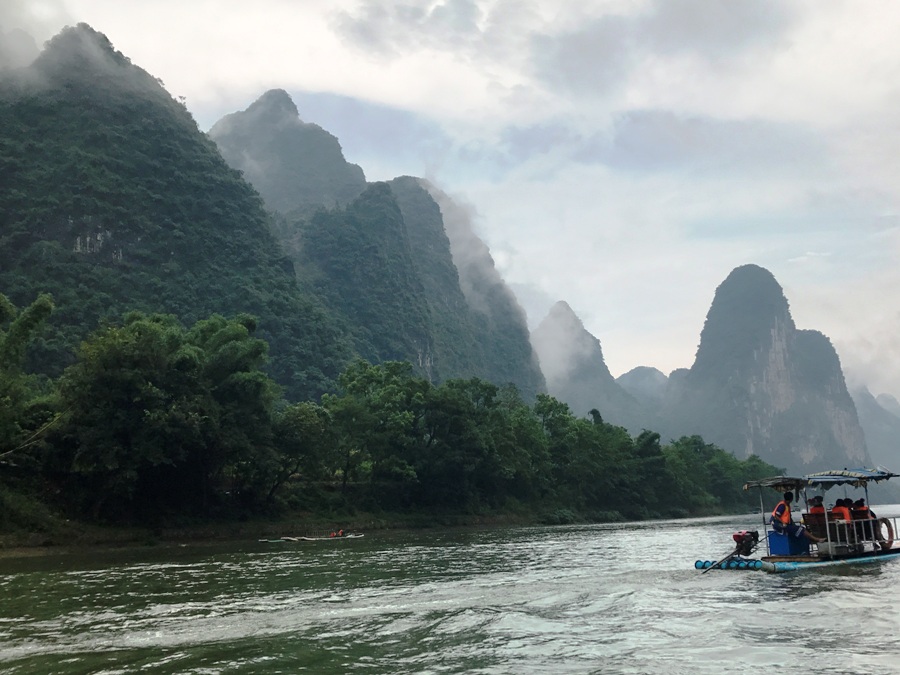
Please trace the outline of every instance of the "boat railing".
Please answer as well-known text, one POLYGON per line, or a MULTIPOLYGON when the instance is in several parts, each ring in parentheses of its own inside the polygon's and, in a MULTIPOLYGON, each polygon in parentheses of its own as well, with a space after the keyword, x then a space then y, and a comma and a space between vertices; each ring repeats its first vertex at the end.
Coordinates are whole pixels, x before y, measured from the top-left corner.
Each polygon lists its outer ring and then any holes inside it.
POLYGON ((831 514, 817 513, 804 513, 803 522, 812 534, 826 540, 816 545, 819 555, 831 557, 892 549, 895 534, 898 530, 897 518, 856 518, 849 520, 827 517, 831 514))

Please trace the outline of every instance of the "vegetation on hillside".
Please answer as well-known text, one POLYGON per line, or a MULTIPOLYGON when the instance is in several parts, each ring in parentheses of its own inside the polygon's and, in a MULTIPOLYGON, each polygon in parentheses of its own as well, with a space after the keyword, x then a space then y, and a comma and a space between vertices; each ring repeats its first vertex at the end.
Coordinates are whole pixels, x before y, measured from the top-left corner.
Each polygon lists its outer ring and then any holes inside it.
POLYGON ((272 347, 271 375, 294 397, 315 396, 332 389, 337 376, 349 360, 351 350, 336 322, 314 297, 298 289, 292 264, 275 240, 259 195, 220 156, 214 143, 201 134, 187 110, 169 96, 160 83, 112 48, 104 36, 83 25, 60 32, 32 66, 0 77, 0 249, 0 287, 16 304, 25 305, 42 292, 51 294, 59 306, 45 334, 29 350, 31 369, 57 378, 71 362, 77 345, 101 320, 113 320, 132 310, 169 313, 188 324, 215 313, 247 312, 259 317, 259 332, 272 347))
POLYGON ((478 514, 529 513, 550 522, 701 515, 751 507, 740 487, 744 481, 778 471, 754 457, 744 462, 694 436, 663 444, 658 434, 647 430, 633 438, 623 428, 604 423, 598 410, 589 418, 576 418, 564 403, 544 394, 529 406, 513 387, 502 388, 477 378, 433 384, 414 374, 409 362, 353 363, 340 375, 339 391, 316 400, 286 401, 264 368, 268 344, 257 336, 257 322, 246 314, 229 319, 214 314, 186 328, 170 315, 130 313, 119 323, 101 326, 81 345, 74 362, 57 379, 32 387, 21 367, 24 341, 35 340, 51 306, 44 296, 20 313, 1 295, 4 320, 0 341, 6 387, 0 402, 0 522, 7 529, 34 527, 34 505, 81 521, 157 525, 193 518, 231 518, 296 511, 327 514, 335 508, 395 513, 478 514))

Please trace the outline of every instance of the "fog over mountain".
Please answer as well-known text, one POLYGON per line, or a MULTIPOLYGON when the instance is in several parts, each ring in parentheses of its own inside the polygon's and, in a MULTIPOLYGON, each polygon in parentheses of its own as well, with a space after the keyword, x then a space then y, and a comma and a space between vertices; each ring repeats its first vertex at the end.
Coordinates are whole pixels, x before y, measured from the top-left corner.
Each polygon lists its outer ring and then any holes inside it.
POLYGON ((338 139, 318 125, 302 121, 295 103, 284 90, 274 89, 265 93, 245 110, 225 116, 210 129, 209 134, 216 142, 227 162, 244 173, 246 179, 260 192, 269 208, 284 213, 323 206, 346 205, 367 187, 363 170, 345 159, 338 139))
POLYGON ((639 367, 613 381, 605 364, 599 340, 585 330, 582 323, 566 303, 558 303, 531 336, 541 359, 550 392, 574 407, 578 415, 596 407, 607 420, 632 428, 654 428, 668 438, 699 435, 742 458, 754 455, 790 471, 809 471, 831 466, 870 466, 873 461, 895 465, 897 450, 886 441, 897 417, 865 394, 866 407, 853 405, 836 352, 827 337, 817 331, 797 329, 782 289, 770 272, 756 265, 744 265, 733 270, 717 289, 701 335, 697 356, 692 367, 673 371, 668 378, 655 368, 639 367), (867 446, 867 435, 871 435, 872 454, 867 446))
POLYGON ((7 68, 15 68, 27 66, 38 56, 39 52, 37 44, 32 36, 18 28, 5 32, 0 25, 0 69, 7 68))
POLYGON ((891 471, 900 472, 900 409, 895 398, 882 395, 876 398, 865 388, 858 388, 851 392, 866 439, 868 450, 874 464, 886 467, 891 471))
POLYGON ((482 377, 497 384, 514 383, 526 398, 544 390, 544 379, 529 341, 525 314, 495 266, 487 246, 475 233, 465 209, 427 180, 406 176, 368 185, 361 168, 345 159, 339 140, 317 124, 304 122, 290 95, 277 88, 264 93, 245 110, 226 115, 209 131, 227 161, 250 181, 274 213, 277 235, 292 257, 298 276, 336 312, 346 318, 360 355, 372 361, 409 360, 429 379, 482 377))
POLYGON ((574 414, 585 418, 591 410, 597 410, 604 421, 626 427, 631 433, 638 433, 644 428, 649 428, 648 416, 636 399, 617 383, 606 366, 599 340, 586 331, 582 323, 566 302, 555 303, 548 315, 531 334, 532 343, 539 357, 550 394, 568 404, 574 414))

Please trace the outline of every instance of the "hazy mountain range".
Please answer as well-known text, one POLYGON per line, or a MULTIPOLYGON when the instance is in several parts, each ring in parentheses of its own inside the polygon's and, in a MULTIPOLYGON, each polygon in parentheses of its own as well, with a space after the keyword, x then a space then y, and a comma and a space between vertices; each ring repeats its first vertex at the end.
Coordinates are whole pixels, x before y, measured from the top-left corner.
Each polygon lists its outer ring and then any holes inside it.
POLYGON ((532 339, 545 368, 549 392, 567 403, 580 415, 596 407, 604 418, 636 432, 650 427, 671 438, 697 434, 742 458, 754 454, 775 465, 803 473, 825 467, 896 466, 900 457, 895 443, 900 426, 899 406, 893 397, 882 397, 880 403, 866 391, 849 393, 836 352, 827 337, 817 331, 796 328, 781 288, 769 271, 751 264, 733 270, 717 289, 701 335, 694 365, 666 375, 655 369, 640 366, 614 380, 604 364, 599 340, 587 332, 565 303, 558 303, 535 331, 532 339))
POLYGON ((653 429, 670 438, 698 434, 743 458, 752 453, 789 470, 896 463, 892 441, 900 427, 900 407, 895 399, 877 399, 865 391, 849 394, 836 352, 824 334, 796 328, 780 285, 768 271, 751 264, 735 269, 718 288, 702 332, 694 365, 667 375, 643 366, 614 379, 606 366, 599 340, 588 332, 565 302, 558 303, 530 336, 522 310, 472 226, 465 209, 425 180, 407 176, 369 184, 362 168, 346 161, 337 138, 315 123, 304 121, 289 95, 281 90, 266 91, 248 108, 223 117, 206 135, 157 80, 115 50, 105 36, 82 24, 58 34, 32 64, 0 74, 0 141, 3 145, 0 238, 0 291, 22 307, 41 292, 52 292, 58 306, 46 336, 30 353, 30 368, 53 376, 70 363, 73 347, 102 321, 116 321, 128 310, 172 313, 186 323, 212 313, 255 315, 270 346, 271 371, 290 399, 313 398, 333 389, 339 372, 354 358, 408 361, 431 381, 473 377, 516 386, 526 399, 545 391, 567 403, 578 416, 597 410, 603 419, 635 431, 653 429))

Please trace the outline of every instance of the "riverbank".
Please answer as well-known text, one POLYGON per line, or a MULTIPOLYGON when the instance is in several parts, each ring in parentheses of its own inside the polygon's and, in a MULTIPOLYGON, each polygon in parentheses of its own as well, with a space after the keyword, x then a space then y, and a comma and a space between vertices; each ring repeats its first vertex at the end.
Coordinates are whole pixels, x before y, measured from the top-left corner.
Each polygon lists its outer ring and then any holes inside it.
POLYGON ((412 530, 434 528, 470 528, 524 526, 546 524, 546 519, 534 514, 425 514, 357 513, 352 516, 327 518, 317 515, 302 513, 273 518, 212 521, 155 527, 131 526, 103 526, 71 521, 60 523, 46 531, 0 533, 0 558, 29 557, 95 548, 146 547, 187 544, 198 545, 244 540, 273 539, 288 536, 322 536, 337 530, 366 533, 389 530, 412 530))

